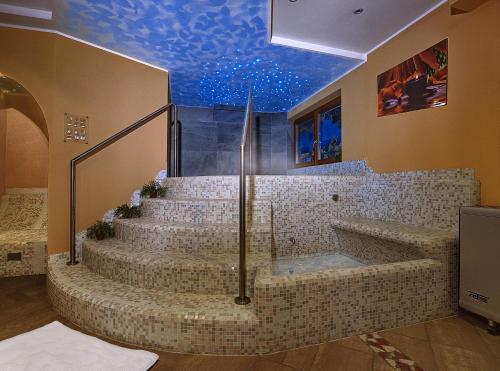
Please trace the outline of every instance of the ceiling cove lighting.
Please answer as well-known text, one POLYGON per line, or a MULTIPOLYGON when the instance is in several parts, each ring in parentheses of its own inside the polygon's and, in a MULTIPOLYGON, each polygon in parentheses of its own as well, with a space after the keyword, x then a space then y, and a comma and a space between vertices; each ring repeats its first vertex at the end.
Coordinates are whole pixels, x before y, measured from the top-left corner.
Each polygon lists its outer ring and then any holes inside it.
POLYGON ((19 6, 0 3, 0 13, 2 13, 19 16, 23 16, 32 18, 36 18, 46 20, 52 20, 52 10, 46 10, 19 6))

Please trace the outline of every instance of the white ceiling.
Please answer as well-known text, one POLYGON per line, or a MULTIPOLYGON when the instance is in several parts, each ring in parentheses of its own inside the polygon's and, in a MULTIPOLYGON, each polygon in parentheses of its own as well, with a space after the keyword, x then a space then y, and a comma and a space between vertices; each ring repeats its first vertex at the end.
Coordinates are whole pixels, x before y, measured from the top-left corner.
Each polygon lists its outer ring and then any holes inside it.
POLYGON ((270 38, 273 43, 298 47, 361 59, 366 59, 366 54, 391 37, 447 0, 298 0, 294 3, 287 0, 271 0, 273 11, 271 16, 272 26, 270 38), (353 11, 359 8, 364 8, 363 14, 354 15, 353 11))

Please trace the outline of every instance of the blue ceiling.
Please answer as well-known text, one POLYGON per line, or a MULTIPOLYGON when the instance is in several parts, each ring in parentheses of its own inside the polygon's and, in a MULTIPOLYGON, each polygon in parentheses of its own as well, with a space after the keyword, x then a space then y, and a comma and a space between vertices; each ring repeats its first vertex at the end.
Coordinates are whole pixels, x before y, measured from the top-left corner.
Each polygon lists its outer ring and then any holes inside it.
POLYGON ((65 0, 64 13, 59 27, 63 32, 162 67, 170 71, 173 101, 177 104, 204 107, 216 104, 245 105, 249 86, 253 88, 255 110, 268 112, 286 111, 332 81, 360 61, 270 44, 267 39, 268 0, 65 0))

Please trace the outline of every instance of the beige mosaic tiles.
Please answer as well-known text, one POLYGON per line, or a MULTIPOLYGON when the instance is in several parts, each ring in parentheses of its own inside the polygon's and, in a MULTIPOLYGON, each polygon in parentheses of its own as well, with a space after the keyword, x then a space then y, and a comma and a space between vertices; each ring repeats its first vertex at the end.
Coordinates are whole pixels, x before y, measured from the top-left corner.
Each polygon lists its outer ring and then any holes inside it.
POLYGON ((456 242, 458 238, 458 234, 453 231, 438 230, 429 228, 379 220, 375 219, 362 218, 358 217, 347 217, 340 219, 332 218, 330 222, 333 229, 340 229, 380 238, 381 239, 426 249, 433 248, 440 248, 441 246, 456 242))
POLYGON ((442 265, 438 262, 426 259, 406 262, 355 268, 350 268, 303 274, 295 276, 267 276, 263 273, 257 277, 254 302, 258 318, 265 321, 256 343, 262 344, 261 352, 284 350, 327 341, 365 332, 370 330, 401 326, 441 316, 450 312, 442 306, 440 298, 443 294, 442 265))
MULTIPOLYGON (((46 242, 36 242, 0 242, 0 277, 7 277, 27 275, 43 274, 46 272, 47 246, 46 242), (8 261, 8 253, 21 253, 21 260, 8 261)), ((0 240, 2 237, 2 233, 0 233, 0 240)))
POLYGON ((46 243, 47 239, 47 189, 8 189, 6 193, 2 198, 0 205, 0 276, 13 276, 39 274, 45 273, 46 269, 47 253, 46 243), (8 254, 20 254, 21 260, 8 260, 8 254))
POLYGON ((252 306, 237 306, 232 295, 211 295, 174 293, 158 289, 144 289, 122 284, 106 279, 91 272, 83 265, 68 267, 62 259, 53 259, 49 265, 48 278, 48 291, 55 310, 61 315, 87 330, 122 341, 170 351, 194 353, 241 354, 252 354, 256 352, 255 340, 258 322, 252 306))
MULTIPOLYGON (((239 282, 239 254, 211 254, 208 250, 204 253, 195 254, 181 251, 161 251, 153 249, 142 249, 115 239, 110 239, 103 241, 86 240, 83 245, 83 262, 88 269, 93 272, 115 281, 143 288, 163 288, 172 292, 183 292, 207 294, 230 294, 237 295, 239 282)), ((247 272, 249 293, 253 295, 253 287, 257 268, 270 264, 270 254, 247 254, 247 272)))
MULTIPOLYGON (((479 201, 479 185, 471 169, 424 171, 401 173, 377 174, 372 171, 360 172, 352 172, 357 175, 323 176, 254 176, 247 179, 250 200, 270 199, 272 203, 273 233, 273 253, 279 256, 294 254, 309 254, 329 251, 338 244, 337 238, 330 228, 329 218, 341 218, 355 216, 439 229, 456 231, 458 227, 458 211, 461 206, 476 205, 479 201), (334 195, 338 195, 338 201, 333 200, 334 195)), ((189 178, 170 178, 166 180, 168 198, 198 198, 203 197, 209 199, 236 198, 238 194, 238 177, 191 177, 189 178)), ((341 164, 349 169, 350 162, 341 164)))
POLYGON ((386 174, 356 171, 354 175, 324 176, 255 176, 247 179, 250 198, 254 207, 249 216, 251 233, 250 252, 267 252, 250 264, 252 303, 249 307, 233 306, 233 294, 226 295, 234 285, 235 274, 226 271, 236 257, 238 233, 235 204, 238 193, 237 177, 168 178, 166 182, 167 200, 144 200, 147 217, 133 220, 115 220, 118 236, 126 245, 114 240, 99 244, 85 243, 83 265, 71 267, 54 258, 49 267, 49 293, 58 311, 86 328, 117 339, 142 345, 183 352, 230 354, 262 354, 326 341, 355 334, 410 324, 449 314, 456 304, 456 229, 459 206, 477 203, 478 185, 470 170, 386 174), (313 272, 288 274, 281 268, 298 263, 298 258, 313 266, 322 256, 340 254, 345 261, 335 261, 313 272), (346 268, 357 261, 360 267, 346 268))
MULTIPOLYGON (((235 224, 239 223, 239 200, 235 199, 206 200, 194 199, 175 200, 169 199, 154 199, 144 198, 142 201, 142 216, 165 222, 178 223, 186 223, 235 224)), ((259 200, 251 202, 247 205, 247 221, 248 225, 271 224, 271 202, 268 200, 259 200)))
POLYGON ((228 354, 263 354, 326 341, 358 333, 413 323, 447 314, 440 300, 443 291, 442 268, 441 263, 431 260, 422 260, 365 267, 341 269, 295 275, 273 276, 268 268, 260 268, 257 274, 252 305, 246 306, 233 305, 234 295, 174 293, 161 289, 143 289, 109 280, 90 271, 83 265, 68 267, 64 258, 51 257, 49 268, 49 294, 57 312, 86 329, 126 342, 178 352, 228 354))
MULTIPOLYGON (((181 250, 195 252, 205 251, 213 253, 237 253, 239 249, 239 228, 237 224, 210 224, 161 222, 154 219, 142 218, 138 219, 115 219, 114 223, 117 238, 141 248, 154 248, 160 250, 181 250)), ((271 232, 271 225, 252 226, 247 235, 247 245, 252 252, 265 252, 270 250, 272 237, 271 232)))

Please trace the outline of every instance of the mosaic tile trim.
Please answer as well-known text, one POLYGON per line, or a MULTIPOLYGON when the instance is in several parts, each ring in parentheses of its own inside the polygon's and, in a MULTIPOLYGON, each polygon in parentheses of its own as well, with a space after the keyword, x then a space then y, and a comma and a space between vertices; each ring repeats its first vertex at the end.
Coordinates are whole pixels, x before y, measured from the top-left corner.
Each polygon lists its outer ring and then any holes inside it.
MULTIPOLYGON (((204 253, 196 254, 179 251, 161 251, 150 249, 141 249, 114 239, 103 241, 86 240, 83 245, 83 263, 91 271, 114 281, 145 288, 163 288, 173 292, 183 292, 207 294, 232 294, 237 295, 239 284, 239 254, 212 254, 208 251, 204 253)), ((271 264, 271 258, 269 254, 248 254, 247 262, 248 291, 252 295, 257 268, 271 264)))
POLYGON ((398 349, 381 336, 375 333, 368 334, 360 335, 361 340, 365 342, 371 349, 392 367, 397 370, 412 371, 423 371, 423 369, 413 360, 398 349))

